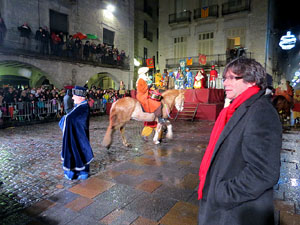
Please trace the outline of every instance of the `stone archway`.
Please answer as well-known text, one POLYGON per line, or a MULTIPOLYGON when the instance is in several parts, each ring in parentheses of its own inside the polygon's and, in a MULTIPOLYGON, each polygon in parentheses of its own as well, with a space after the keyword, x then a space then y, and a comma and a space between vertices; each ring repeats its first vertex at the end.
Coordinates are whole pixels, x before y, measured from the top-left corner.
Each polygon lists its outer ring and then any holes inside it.
POLYGON ((101 72, 94 75, 88 80, 87 84, 90 89, 93 86, 97 87, 95 88, 108 89, 118 89, 119 87, 119 81, 114 78, 110 73, 105 72, 101 72))
POLYGON ((0 61, 0 77, 3 76, 10 76, 13 84, 13 80, 21 80, 28 79, 29 88, 30 87, 37 87, 41 86, 41 85, 45 79, 49 79, 51 83, 51 79, 46 72, 30 64, 12 60, 3 60, 5 61, 0 61))

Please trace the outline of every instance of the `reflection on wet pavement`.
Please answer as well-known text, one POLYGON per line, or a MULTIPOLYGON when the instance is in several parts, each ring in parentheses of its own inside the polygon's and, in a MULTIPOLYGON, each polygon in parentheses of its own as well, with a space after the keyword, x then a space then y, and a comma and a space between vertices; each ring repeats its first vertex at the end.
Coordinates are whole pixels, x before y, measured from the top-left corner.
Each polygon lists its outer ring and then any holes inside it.
MULTIPOLYGON (((54 224, 58 221, 62 224, 73 224, 75 217, 84 224, 93 224, 96 220, 102 224, 120 224, 124 220, 131 224, 155 224, 159 221, 166 225, 183 224, 185 220, 189 224, 196 224, 197 204, 196 190, 198 183, 198 171, 214 122, 200 121, 195 122, 179 121, 173 122, 174 140, 166 141, 159 145, 155 145, 150 141, 144 142, 140 135, 144 123, 133 121, 127 124, 125 133, 132 148, 123 147, 119 132, 115 132, 112 147, 108 151, 100 145, 108 123, 108 116, 91 117, 90 128, 90 139, 95 158, 91 165, 91 177, 85 181, 69 181, 64 179, 61 165, 60 154, 62 137, 57 122, 5 129, 0 131, 0 222, 3 218, 3 224, 26 224, 36 217, 45 224, 54 224), (18 213, 26 207, 25 213, 18 213), (64 210, 64 214, 59 214, 60 210, 64 210)), ((280 211, 280 220, 289 221, 285 224, 297 224, 292 221, 300 221, 299 215, 294 215, 295 212, 300 214, 300 179, 299 168, 300 150, 299 131, 289 131, 283 134, 283 149, 281 155, 281 174, 280 179, 274 190, 276 209, 280 211)))

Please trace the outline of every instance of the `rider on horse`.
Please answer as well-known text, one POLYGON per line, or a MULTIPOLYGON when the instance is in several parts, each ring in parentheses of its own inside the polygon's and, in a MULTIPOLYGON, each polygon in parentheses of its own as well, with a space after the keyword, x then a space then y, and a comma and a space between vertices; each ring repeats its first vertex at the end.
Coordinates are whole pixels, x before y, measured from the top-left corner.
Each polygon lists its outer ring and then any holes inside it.
POLYGON ((285 97, 288 102, 292 105, 293 101, 293 89, 287 82, 285 78, 282 78, 280 83, 278 87, 276 88, 275 92, 275 96, 277 96, 281 95, 285 97))
POLYGON ((162 106, 160 101, 161 97, 161 94, 157 91, 154 90, 150 91, 148 87, 147 81, 149 80, 148 74, 149 68, 147 67, 141 67, 138 71, 139 78, 138 79, 136 84, 137 88, 137 93, 136 97, 142 106, 145 112, 152 113, 154 113, 156 117, 160 120, 161 120, 162 114, 162 106))

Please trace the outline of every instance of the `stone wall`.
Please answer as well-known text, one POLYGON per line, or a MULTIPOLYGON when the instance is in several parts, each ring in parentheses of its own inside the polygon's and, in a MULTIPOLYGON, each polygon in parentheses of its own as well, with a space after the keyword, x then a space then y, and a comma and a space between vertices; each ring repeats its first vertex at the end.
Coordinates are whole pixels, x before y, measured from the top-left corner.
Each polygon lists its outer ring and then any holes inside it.
MULTIPOLYGON (((159 23, 160 37, 158 47, 161 55, 159 62, 160 67, 164 67, 166 64, 166 59, 174 58, 174 37, 187 36, 187 56, 198 56, 198 34, 202 32, 214 32, 213 54, 225 54, 227 46, 227 35, 226 31, 230 29, 245 29, 245 46, 248 52, 254 53, 254 58, 263 65, 265 65, 266 55, 267 37, 268 7, 268 0, 255 0, 251 1, 251 7, 250 11, 243 11, 222 16, 222 3, 225 1, 218 0, 219 11, 219 17, 211 18, 202 18, 197 20, 193 20, 194 10, 200 6, 191 0, 187 0, 187 4, 188 8, 192 13, 191 23, 178 23, 169 25, 169 15, 175 13, 174 1, 168 0, 159 2, 159 23)), ((269 61, 268 71, 272 71, 272 66, 269 61)), ((270 14, 271 19, 274 14, 270 14)), ((222 67, 219 71, 221 75, 222 67)))
MULTIPOLYGON (((119 70, 111 70, 109 73, 114 80, 118 80, 119 75, 114 72, 120 73, 128 88, 132 82, 134 68, 133 63, 134 41, 132 35, 134 32, 134 0, 119 1, 115 1, 115 11, 108 16, 106 6, 107 2, 96 0, 83 1, 53 0, 24 0, 0 0, 2 8, 1 12, 6 24, 8 30, 4 44, 4 47, 21 49, 19 33, 17 28, 26 22, 30 26, 32 31, 31 39, 31 51, 35 51, 37 43, 34 37, 36 30, 41 26, 45 26, 50 27, 50 10, 68 15, 68 30, 69 34, 74 34, 78 32, 94 34, 100 38, 99 43, 103 43, 103 28, 109 29, 115 33, 114 42, 114 46, 120 50, 125 50, 126 55, 129 56, 130 67, 129 71, 123 72, 119 72, 119 70), (127 76, 126 78, 122 76, 127 76)), ((61 78, 65 82, 73 78, 70 72, 75 68, 81 76, 76 79, 82 84, 90 76, 92 66, 86 69, 84 64, 75 66, 71 64, 60 62, 55 62, 55 68, 51 69, 54 63, 50 61, 41 63, 41 61, 34 63, 32 58, 30 64, 44 65, 47 68, 39 68, 44 71, 54 70, 52 74, 58 74, 51 78, 56 82, 61 83, 61 78)), ((97 67, 92 70, 94 72, 101 72, 107 69, 97 67)))

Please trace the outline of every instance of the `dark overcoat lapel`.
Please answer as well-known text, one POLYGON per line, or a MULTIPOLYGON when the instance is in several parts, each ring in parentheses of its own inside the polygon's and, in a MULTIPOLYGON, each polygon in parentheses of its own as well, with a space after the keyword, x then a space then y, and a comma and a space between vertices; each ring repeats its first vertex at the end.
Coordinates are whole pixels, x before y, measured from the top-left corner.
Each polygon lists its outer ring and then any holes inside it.
POLYGON ((231 131, 246 113, 247 112, 249 107, 259 98, 265 93, 264 91, 260 91, 259 93, 253 96, 249 99, 244 102, 236 111, 230 119, 224 128, 221 134, 220 135, 215 147, 214 151, 211 161, 212 163, 218 151, 220 146, 223 142, 225 138, 229 135, 231 131))

